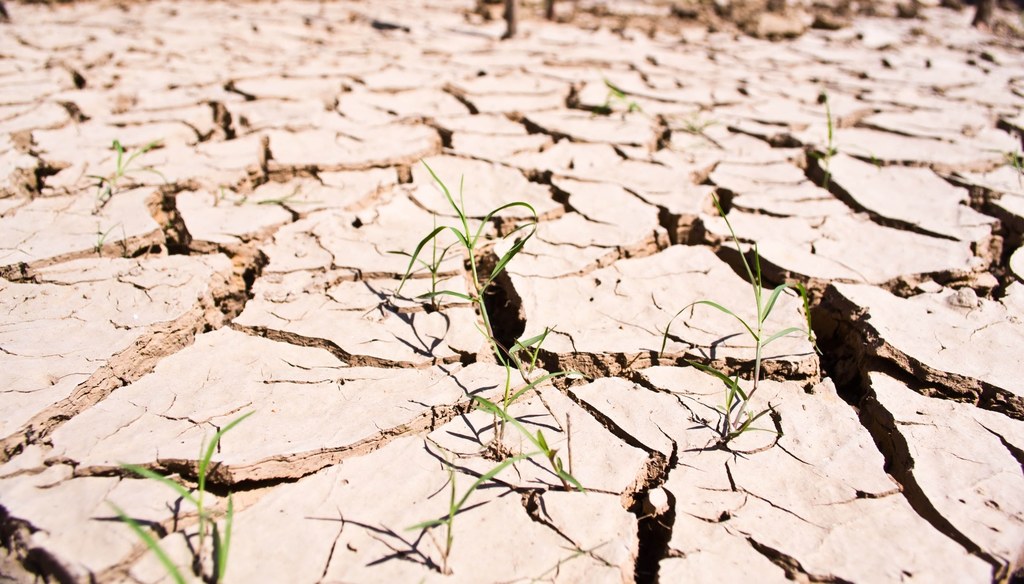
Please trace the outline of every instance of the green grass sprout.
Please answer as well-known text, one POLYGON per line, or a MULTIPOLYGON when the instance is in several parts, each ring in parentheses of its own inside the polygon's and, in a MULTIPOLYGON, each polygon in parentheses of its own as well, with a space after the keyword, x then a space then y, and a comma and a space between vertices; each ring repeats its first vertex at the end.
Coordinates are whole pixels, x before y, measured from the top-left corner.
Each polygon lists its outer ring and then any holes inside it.
POLYGON ((118 139, 114 139, 112 146, 116 152, 115 167, 113 172, 107 176, 93 175, 86 175, 96 181, 97 194, 93 213, 97 214, 122 187, 122 182, 132 174, 139 172, 146 172, 158 175, 166 183, 166 177, 150 165, 139 168, 133 168, 133 164, 138 157, 161 145, 161 140, 155 140, 141 147, 126 157, 126 152, 118 139))
MULTIPOLYGON (((249 412, 235 419, 217 431, 208 445, 204 440, 200 447, 200 457, 196 466, 197 486, 194 493, 179 482, 139 465, 122 464, 121 467, 141 477, 155 481, 165 485, 176 493, 178 497, 194 506, 198 516, 198 542, 193 558, 193 571, 196 577, 203 577, 202 561, 205 556, 205 543, 209 535, 212 540, 214 567, 212 582, 223 582, 226 572, 234 515, 233 497, 229 493, 224 521, 224 530, 222 534, 213 520, 213 512, 205 506, 206 487, 212 458, 223 436, 228 432, 255 412, 249 412)), ((169 576, 178 584, 185 581, 179 569, 175 566, 166 552, 155 538, 113 503, 109 503, 118 515, 156 556, 169 576)))
POLYGON ((806 335, 809 341, 814 343, 814 337, 809 309, 809 300, 806 289, 800 284, 793 286, 787 283, 775 287, 765 299, 758 247, 753 245, 753 268, 748 261, 737 236, 717 197, 713 197, 714 203, 727 228, 740 256, 741 261, 752 289, 756 311, 756 319, 752 324, 721 304, 710 300, 698 300, 683 307, 668 321, 663 332, 659 358, 664 354, 672 324, 683 313, 697 306, 703 305, 711 307, 731 317, 740 323, 755 342, 755 351, 751 390, 746 392, 740 387, 738 375, 732 378, 712 368, 690 361, 688 363, 716 377, 724 383, 727 389, 724 408, 718 409, 722 416, 719 432, 723 445, 752 428, 752 423, 770 411, 770 408, 754 414, 747 411, 750 400, 758 389, 761 373, 764 349, 774 341, 792 334, 806 335), (788 327, 770 334, 763 327, 782 293, 793 287, 802 298, 806 319, 806 328, 788 327))

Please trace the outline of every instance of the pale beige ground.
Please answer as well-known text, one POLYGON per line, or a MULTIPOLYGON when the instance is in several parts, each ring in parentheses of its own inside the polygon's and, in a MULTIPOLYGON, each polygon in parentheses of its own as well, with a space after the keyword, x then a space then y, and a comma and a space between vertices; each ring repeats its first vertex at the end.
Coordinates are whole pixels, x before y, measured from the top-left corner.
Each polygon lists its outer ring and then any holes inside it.
MULTIPOLYGON (((774 42, 687 26, 657 2, 625 2, 604 17, 591 1, 573 23, 522 22, 519 38, 501 42, 503 24, 476 16, 469 0, 396 0, 379 2, 172 2, 9 5, 13 22, 0 25, 0 526, 5 546, 0 580, 31 581, 33 571, 60 582, 170 582, 157 560, 111 509, 114 502, 154 533, 187 574, 199 542, 196 511, 163 484, 138 478, 118 465, 133 462, 193 484, 200 445, 233 419, 254 412, 219 444, 207 502, 222 516, 232 491, 235 513, 228 582, 731 582, 1006 582, 1024 563, 1024 259, 1024 190, 1019 162, 1024 121, 1024 46, 969 28, 970 13, 923 7, 919 19, 857 18, 846 27, 774 42), (587 492, 567 491, 543 456, 519 462, 476 489, 458 517, 444 575, 444 529, 407 529, 447 512, 452 468, 458 495, 495 465, 493 418, 470 407, 473 395, 498 399, 506 382, 469 302, 446 296, 437 308, 415 298, 432 288, 425 268, 396 293, 411 250, 436 225, 459 225, 424 160, 464 202, 474 230, 492 209, 513 201, 528 202, 541 224, 496 286, 490 313, 505 343, 554 327, 537 358, 542 369, 579 370, 589 379, 540 385, 508 409, 531 433, 540 430, 587 492), (766 284, 805 283, 821 354, 804 335, 788 335, 770 344, 751 413, 771 408, 752 431, 721 445, 722 382, 687 363, 750 375, 754 344, 737 320, 695 300, 714 299, 748 320, 756 319, 750 285, 713 198, 720 197, 749 257, 756 242, 766 284), (117 178, 114 139, 131 155, 156 141, 117 178), (94 176, 114 182, 107 194, 94 176)), ((512 246, 530 212, 523 206, 504 209, 482 228, 481 270, 512 246)), ((469 293, 468 257, 455 247, 438 264, 438 287, 469 293)), ((806 325, 805 306, 786 292, 764 323, 768 332, 806 325)), ((511 426, 502 441, 507 453, 535 449, 511 426)), ((786 22, 755 21, 746 28, 810 25, 796 10, 786 22)))

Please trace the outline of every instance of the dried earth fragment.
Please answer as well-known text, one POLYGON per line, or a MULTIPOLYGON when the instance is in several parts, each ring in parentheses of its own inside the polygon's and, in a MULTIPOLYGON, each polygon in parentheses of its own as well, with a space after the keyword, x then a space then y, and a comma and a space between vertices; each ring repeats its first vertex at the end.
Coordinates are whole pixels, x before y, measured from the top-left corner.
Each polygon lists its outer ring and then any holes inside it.
MULTIPOLYGON (((270 242, 260 248, 270 258, 264 272, 292 272, 300 270, 344 270, 350 274, 347 279, 381 277, 401 277, 409 266, 410 256, 395 252, 413 253, 420 241, 438 225, 457 224, 447 218, 435 223, 435 216, 415 203, 403 191, 376 206, 356 212, 329 210, 312 213, 306 218, 278 229, 270 242)), ((442 233, 437 246, 439 275, 448 276, 461 272, 463 259, 458 249, 452 249, 441 258, 441 252, 457 239, 447 231, 442 233)), ((421 258, 433 262, 433 245, 427 245, 421 258)), ((417 275, 427 276, 426 268, 417 263, 413 266, 417 275)))
MULTIPOLYGON (((109 503, 113 502, 141 523, 173 525, 176 494, 172 490, 156 481, 136 480, 123 480, 117 477, 75 477, 72 466, 54 465, 35 469, 29 473, 7 475, 0 466, 0 510, 5 518, 5 527, 12 528, 11 542, 16 545, 21 559, 28 558, 36 566, 46 566, 48 574, 58 574, 70 581, 89 581, 103 578, 103 574, 113 569, 139 552, 141 543, 127 525, 118 520, 109 503)), ((210 496, 210 507, 216 507, 216 499, 210 496)))
MULTIPOLYGON (((553 220, 541 223, 535 236, 507 269, 511 273, 523 276, 535 276, 551 278, 567 275, 578 275, 607 265, 618 259, 650 255, 668 245, 668 235, 659 224, 658 209, 645 203, 619 186, 605 183, 582 182, 568 179, 553 179, 552 184, 558 191, 566 194, 565 203, 572 211, 553 220)), ((500 257, 508 251, 515 242, 505 238, 495 246, 494 253, 500 257)))
POLYGON ((524 119, 528 127, 532 126, 556 137, 565 137, 577 141, 627 146, 637 146, 651 150, 655 149, 658 137, 655 127, 649 118, 639 113, 604 117, 581 111, 547 111, 530 113, 524 119))
POLYGON ((907 495, 923 515, 931 513, 933 523, 975 555, 991 563, 995 580, 1005 579, 1020 568, 1024 559, 1024 474, 1021 467, 1024 448, 1024 422, 966 404, 927 397, 883 373, 870 372, 866 378, 867 396, 862 403, 868 424, 889 459, 892 472, 905 486, 907 495))
POLYGON ((296 132, 277 130, 266 131, 273 160, 279 165, 290 168, 313 168, 321 170, 356 170, 410 163, 440 151, 440 139, 433 129, 420 125, 398 124, 379 126, 353 126, 343 132, 324 129, 314 129, 296 132))
POLYGON ((879 359, 906 372, 926 385, 920 390, 926 394, 974 404, 982 408, 997 411, 1016 419, 1024 419, 1024 401, 1020 381, 1019 365, 1016 361, 990 357, 1016 354, 1024 350, 1024 331, 1020 315, 1013 312, 1000 302, 978 297, 972 288, 947 289, 903 299, 876 287, 836 283, 827 288, 822 306, 832 321, 842 323, 838 329, 839 340, 864 362, 870 359, 879 359))
MULTIPOLYGON (((865 215, 845 212, 816 217, 777 217, 733 211, 727 216, 740 241, 757 242, 763 271, 775 280, 794 278, 809 282, 812 287, 821 288, 829 281, 859 282, 897 288, 912 287, 923 281, 933 279, 941 281, 970 281, 986 267, 988 261, 974 255, 968 243, 933 237, 879 225, 865 215)), ((721 217, 705 217, 703 223, 710 239, 732 247, 731 234, 721 217)))
POLYGON ((10 276, 22 270, 21 265, 35 269, 62 261, 93 256, 130 257, 141 251, 164 243, 164 234, 150 213, 149 202, 157 196, 152 189, 142 188, 113 194, 107 202, 89 196, 72 196, 37 198, 7 213, 0 217, 0 275, 10 276))
POLYGON ((0 381, 6 406, 0 424, 5 453, 51 427, 53 422, 87 407, 127 381, 138 378, 162 356, 188 343, 192 336, 207 326, 219 326, 223 317, 216 304, 226 294, 232 266, 225 256, 212 255, 199 258, 175 256, 143 260, 109 259, 77 260, 37 271, 34 283, 13 283, 0 280, 0 305, 5 306, 0 324, 0 381))
MULTIPOLYGON (((560 368, 595 372, 620 371, 635 360, 638 366, 655 358, 661 347, 665 328, 676 313, 696 301, 710 298, 751 322, 753 299, 749 284, 707 248, 676 245, 648 257, 620 261, 585 275, 555 279, 511 275, 512 288, 521 300, 526 338, 539 333, 546 326, 556 330, 545 342, 543 351, 557 356, 560 368)), ((708 306, 691 306, 673 321, 664 353, 669 358, 690 358, 727 365, 730 370, 753 360, 753 342, 738 321, 708 306)), ((796 377, 814 378, 818 360, 806 338, 794 335, 777 339, 765 352, 767 370, 796 377)), ((764 326, 769 330, 807 326, 799 299, 784 294, 764 326)))
MULTIPOLYGON (((605 388, 602 409, 629 433, 644 417, 627 415, 631 401, 641 391, 658 397, 658 427, 669 436, 680 436, 677 465, 670 473, 664 487, 674 497, 677 524, 672 530, 669 548, 682 558, 662 561, 672 573, 694 577, 706 571, 711 557, 742 558, 738 569, 777 580, 780 567, 792 578, 850 581, 898 581, 902 578, 949 582, 990 578, 990 565, 972 555, 920 517, 900 492, 900 487, 884 472, 885 462, 868 433, 828 380, 806 391, 796 384, 763 381, 753 411, 772 405, 783 435, 750 431, 729 447, 743 455, 701 446, 715 444, 716 436, 706 417, 724 397, 721 382, 692 368, 655 367, 640 372, 646 384, 664 394, 638 388, 605 388), (826 439, 817 430, 822 427, 830 428, 826 439), (701 528, 685 528, 699 519, 701 528), (705 434, 703 441, 692 434, 705 434)), ((771 428, 767 415, 759 425, 771 428)))
MULTIPOLYGON (((409 302, 395 297, 400 280, 349 280, 344 273, 301 272, 264 274, 254 285, 253 298, 234 322, 237 327, 252 329, 272 338, 297 344, 326 348, 353 365, 382 366, 424 366, 432 363, 453 362, 487 349, 476 328, 477 314, 469 302, 455 303, 441 297, 442 310, 432 310, 429 301, 409 302)), ((453 277, 445 277, 436 283, 436 290, 451 290, 464 294, 468 293, 466 276, 460 273, 453 277)), ((413 298, 432 291, 429 278, 408 280, 402 291, 404 298, 413 298)))
MULTIPOLYGON (((445 155, 427 158, 412 168, 413 184, 412 197, 419 206, 441 217, 457 217, 440 184, 431 174, 431 169, 449 192, 454 202, 462 206, 467 218, 482 219, 489 213, 503 206, 516 202, 524 202, 531 206, 540 220, 560 216, 565 209, 553 200, 550 190, 545 186, 531 182, 517 169, 494 163, 445 155)), ((522 206, 513 206, 499 211, 495 218, 502 220, 532 219, 535 215, 522 206)))
POLYGON ((964 189, 951 185, 928 168, 879 167, 842 154, 831 158, 827 167, 830 179, 830 186, 857 209, 866 211, 884 222, 928 235, 970 242, 981 248, 988 247, 995 219, 982 214, 968 206, 969 193, 964 189))
POLYGON ((223 484, 301 477, 379 446, 397 434, 424 430, 466 408, 471 394, 492 395, 504 378, 504 371, 492 365, 450 366, 416 369, 350 367, 323 349, 281 343, 224 328, 198 337, 193 345, 161 361, 152 373, 118 390, 105 400, 68 421, 52 435, 52 458, 75 461, 79 474, 103 473, 125 461, 158 469, 175 470, 194 463, 202 435, 252 410, 254 415, 225 436, 213 460, 219 464, 212 481, 223 484))
MULTIPOLYGON (((324 578, 349 581, 478 581, 481 574, 492 574, 496 580, 526 576, 562 582, 619 582, 632 579, 633 559, 637 545, 635 519, 622 509, 617 497, 610 495, 550 492, 539 495, 539 519, 531 518, 523 495, 499 486, 477 489, 455 521, 453 546, 448 560, 451 576, 440 575, 442 560, 435 541, 444 546, 444 527, 437 527, 429 534, 406 530, 409 526, 445 515, 448 501, 448 476, 443 455, 421 439, 405 436, 372 453, 352 459, 291 484, 280 487, 237 517, 232 553, 236 568, 230 576, 244 582, 251 578, 280 577, 297 582, 316 582, 324 578), (585 513, 591 520, 585 533, 564 524, 565 514, 585 513), (273 539, 261 528, 270 521, 276 526, 273 539)), ((458 497, 473 480, 456 467, 458 497)), ((515 475, 514 469, 506 469, 499 477, 515 475)))

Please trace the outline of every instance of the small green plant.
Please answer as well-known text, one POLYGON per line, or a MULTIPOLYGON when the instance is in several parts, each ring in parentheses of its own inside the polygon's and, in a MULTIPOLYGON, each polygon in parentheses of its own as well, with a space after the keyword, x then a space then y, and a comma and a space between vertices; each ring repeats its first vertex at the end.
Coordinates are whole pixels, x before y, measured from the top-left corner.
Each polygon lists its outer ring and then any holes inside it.
POLYGON ((608 92, 604 104, 595 108, 595 112, 601 115, 610 115, 615 104, 623 104, 627 109, 627 113, 642 112, 640 105, 634 100, 629 98, 627 93, 606 78, 602 80, 608 89, 608 92))
POLYGON ((102 250, 109 235, 116 228, 120 227, 122 237, 119 243, 120 243, 122 250, 122 257, 128 257, 127 238, 123 222, 119 222, 109 228, 104 232, 98 223, 96 232, 97 240, 94 249, 98 256, 102 256, 102 250))
MULTIPOLYGON (((205 506, 206 485, 212 457, 224 435, 255 412, 249 412, 235 419, 216 432, 209 444, 203 443, 200 447, 200 457, 197 463, 197 485, 194 493, 179 482, 138 465, 122 464, 123 468, 141 477, 153 480, 168 486, 183 500, 188 502, 196 508, 198 519, 198 542, 194 552, 192 568, 194 575, 215 583, 223 582, 226 571, 231 540, 234 511, 232 494, 228 495, 223 533, 213 519, 213 511, 205 506), (204 575, 202 566, 207 536, 212 535, 214 570, 213 575, 204 575)), ((108 502, 120 519, 127 524, 155 555, 174 582, 184 584, 185 577, 156 539, 114 503, 108 502)))
MULTIPOLYGON (((431 286, 429 294, 429 299, 432 307, 435 311, 440 308, 438 300, 440 296, 438 293, 438 285, 441 279, 440 274, 442 264, 447 254, 455 244, 453 243, 446 246, 439 251, 439 247, 436 236, 431 239, 432 248, 430 261, 420 259, 407 252, 399 250, 391 250, 388 253, 409 257, 412 261, 417 261, 421 265, 429 272, 431 280, 431 286)), ((437 221, 435 215, 434 220, 433 232, 437 232, 437 221)), ((410 276, 412 272, 407 272, 406 277, 410 276)))
MULTIPOLYGON (((476 308, 482 322, 478 328, 507 374, 501 408, 506 412, 509 405, 526 392, 547 380, 560 377, 578 378, 583 376, 577 372, 560 372, 548 373, 537 379, 530 379, 540 346, 549 331, 526 341, 518 341, 512 349, 505 347, 497 338, 491 323, 485 300, 490 288, 505 269, 511 260, 517 256, 536 231, 538 216, 533 207, 526 202, 518 201, 504 204, 486 214, 475 230, 470 227, 470 221, 465 212, 464 180, 460 182, 458 203, 447 187, 425 161, 425 167, 440 187, 447 201, 458 217, 458 226, 436 226, 418 243, 410 257, 410 261, 396 292, 400 294, 403 286, 411 274, 425 246, 432 242, 436 253, 436 240, 444 232, 451 232, 467 254, 472 288, 468 294, 451 290, 433 290, 418 298, 429 300, 444 296, 454 297, 472 303, 476 308), (507 251, 497 259, 488 276, 483 277, 477 265, 477 258, 486 240, 484 232, 487 225, 502 211, 517 208, 527 210, 531 216, 527 221, 516 226, 505 238, 517 236, 507 251), (518 372, 526 386, 517 391, 513 391, 512 372, 514 368, 518 372), (519 358, 518 352, 533 348, 529 367, 519 358)), ((503 418, 498 425, 496 440, 500 446, 506 422, 503 418)), ((426 265, 434 274, 440 261, 436 259, 426 265)))
POLYGON ((563 371, 534 376, 541 346, 551 330, 547 328, 540 334, 525 340, 518 340, 509 349, 496 338, 485 302, 489 289, 536 232, 538 217, 533 207, 525 202, 518 201, 504 204, 486 214, 476 229, 472 229, 465 211, 464 178, 460 183, 458 203, 432 168, 424 162, 425 167, 439 186, 458 219, 457 226, 438 226, 435 218, 434 227, 417 245, 412 253, 396 252, 409 257, 409 264, 396 291, 398 295, 419 261, 432 275, 432 291, 419 296, 419 300, 433 300, 446 296, 470 302, 475 306, 480 319, 478 329, 505 370, 504 390, 500 404, 479 396, 473 396, 473 406, 494 416, 495 436, 489 447, 493 453, 503 458, 500 463, 482 475, 458 499, 454 470, 449 463, 450 502, 448 514, 440 518, 423 522, 408 529, 428 529, 442 525, 446 528, 445 545, 437 545, 442 555, 442 573, 449 574, 448 559, 454 539, 454 519, 473 492, 482 484, 494 478, 506 468, 520 461, 539 456, 546 458, 565 489, 569 490, 571 485, 583 491, 582 485, 565 469, 556 449, 551 448, 542 432, 532 433, 513 416, 508 413, 509 406, 524 394, 549 380, 559 377, 575 378, 582 377, 580 373, 563 371), (528 211, 531 218, 516 226, 505 238, 516 236, 508 250, 497 258, 488 275, 484 276, 478 266, 478 256, 488 240, 484 232, 488 224, 502 211, 516 208, 528 211), (455 245, 461 246, 467 255, 471 282, 469 293, 437 288, 437 273, 446 253, 455 245), (506 424, 514 426, 538 450, 510 456, 502 445, 506 424), (457 242, 446 247, 438 254, 438 239, 444 232, 453 234, 457 242), (433 248, 432 260, 428 261, 418 259, 429 242, 433 248), (517 372, 525 384, 514 390, 513 371, 517 372))
POLYGON ((821 187, 828 190, 831 178, 830 167, 831 159, 839 152, 835 140, 835 128, 828 95, 826 91, 822 90, 819 94, 818 99, 818 103, 824 105, 825 109, 827 125, 827 141, 824 153, 812 152, 811 156, 821 161, 824 168, 824 175, 821 187))
POLYGON ((753 292, 755 307, 756 320, 752 325, 731 310, 716 302, 709 300, 698 300, 680 309, 668 322, 663 333, 659 357, 664 354, 671 327, 675 319, 691 308, 701 305, 709 306, 737 320, 753 339, 755 348, 751 388, 748 393, 741 387, 738 374, 731 378, 715 369, 699 363, 687 361, 693 366, 716 377, 724 383, 727 389, 724 408, 719 409, 722 418, 719 430, 721 441, 724 444, 751 429, 753 422, 769 412, 770 408, 754 414, 747 410, 749 402, 757 391, 761 375, 764 348, 776 340, 794 333, 805 334, 810 342, 814 342, 807 291, 800 282, 794 286, 803 300, 807 328, 789 327, 771 334, 764 330, 765 323, 782 293, 792 286, 785 284, 777 285, 765 299, 759 256, 756 242, 753 247, 753 269, 743 252, 742 247, 717 197, 713 197, 716 208, 725 222, 738 252, 753 292))
POLYGON ((445 526, 445 542, 443 546, 434 541, 442 557, 441 572, 446 575, 452 574, 448 564, 448 560, 454 541, 454 526, 455 518, 478 487, 497 476, 501 471, 517 462, 527 459, 540 453, 532 453, 530 454, 522 454, 505 459, 489 471, 478 477, 467 489, 460 498, 457 498, 456 472, 451 461, 447 461, 449 492, 449 508, 447 513, 439 518, 422 522, 406 529, 410 531, 429 529, 439 526, 445 526))
POLYGON ((126 153, 119 140, 114 139, 112 146, 116 152, 115 167, 113 172, 108 176, 88 175, 88 178, 94 179, 97 192, 94 210, 94 214, 99 212, 121 187, 121 182, 130 175, 137 172, 148 172, 157 175, 166 182, 164 175, 150 166, 146 166, 139 168, 132 168, 133 162, 140 156, 160 145, 160 140, 153 141, 138 149, 126 157, 126 153))
POLYGON ((1024 155, 1019 151, 1012 151, 1004 153, 1004 156, 1008 163, 1016 172, 1019 188, 1024 188, 1024 155))

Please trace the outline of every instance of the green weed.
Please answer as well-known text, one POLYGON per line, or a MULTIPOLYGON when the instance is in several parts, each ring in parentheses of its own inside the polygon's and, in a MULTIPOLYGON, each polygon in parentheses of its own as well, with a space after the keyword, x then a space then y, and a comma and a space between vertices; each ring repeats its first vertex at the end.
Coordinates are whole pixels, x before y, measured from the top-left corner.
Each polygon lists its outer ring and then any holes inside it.
POLYGON ((810 155, 822 162, 824 169, 824 175, 821 187, 828 190, 831 178, 830 167, 831 159, 839 152, 835 140, 835 127, 827 92, 823 90, 819 93, 818 99, 818 103, 824 105, 826 114, 827 128, 827 141, 824 153, 812 152, 810 155))
POLYGON ((454 520, 465 504, 479 486, 495 477, 508 466, 539 454, 538 453, 522 454, 505 459, 493 468, 476 479, 467 489, 461 497, 457 498, 456 472, 452 463, 448 461, 447 468, 449 476, 449 508, 447 514, 439 518, 422 522, 406 529, 411 531, 424 529, 428 530, 438 526, 445 526, 445 542, 443 546, 435 542, 441 554, 442 560, 441 572, 446 575, 452 574, 448 564, 448 560, 454 541, 454 520))
POLYGON ((106 204, 122 187, 122 182, 130 175, 139 172, 147 172, 157 175, 166 182, 164 175, 149 165, 139 168, 133 168, 133 163, 140 156, 161 145, 159 140, 152 141, 138 149, 126 157, 126 153, 119 140, 114 139, 112 146, 116 152, 115 167, 113 172, 108 176, 86 175, 96 181, 97 194, 94 209, 94 214, 99 212, 106 204))
MULTIPOLYGON (((141 466, 123 463, 121 467, 141 477, 156 481, 169 487, 182 499, 195 506, 198 518, 198 542, 194 552, 192 569, 195 575, 211 582, 223 582, 227 567, 233 523, 234 509, 232 497, 229 493, 223 531, 219 529, 213 518, 213 512, 205 504, 206 486, 211 460, 223 435, 254 413, 250 412, 235 419, 219 430, 208 445, 204 441, 200 447, 200 457, 197 463, 197 486, 194 493, 183 485, 169 478, 141 466), (205 557, 205 546, 208 536, 212 537, 214 574, 208 576, 203 573, 202 563, 205 557)), ((115 504, 108 502, 120 519, 126 523, 156 556, 170 577, 177 583, 186 582, 182 573, 156 539, 115 504)))
POLYGON ((641 106, 634 100, 628 97, 627 93, 606 78, 603 78, 603 82, 608 89, 608 92, 604 104, 595 108, 595 113, 602 115, 609 115, 613 112, 615 104, 620 104, 626 107, 627 113, 642 112, 641 106))
POLYGON ((551 448, 540 429, 534 434, 508 412, 509 406, 525 393, 554 378, 582 378, 578 372, 553 372, 533 378, 541 346, 551 330, 547 328, 540 334, 526 340, 517 340, 511 348, 505 347, 496 337, 485 302, 489 289, 536 232, 538 217, 533 207, 525 202, 517 201, 502 205, 487 214, 474 230, 465 211, 464 178, 460 183, 458 202, 432 168, 424 162, 425 167, 439 186, 458 219, 456 226, 438 226, 435 218, 434 228, 419 241, 412 253, 396 252, 409 257, 409 264, 396 291, 398 295, 419 261, 432 275, 432 290, 417 298, 432 301, 447 296, 470 302, 474 305, 481 321, 477 327, 505 372, 504 390, 500 404, 475 395, 472 402, 477 409, 491 414, 495 420, 495 436, 491 447, 494 452, 505 457, 497 466, 481 476, 458 499, 455 483, 455 473, 449 464, 449 480, 451 487, 449 511, 446 516, 415 525, 409 529, 426 529, 443 525, 446 530, 445 545, 438 545, 443 559, 442 572, 449 573, 447 562, 453 541, 454 518, 471 495, 481 484, 492 479, 511 464, 537 456, 544 456, 566 490, 575 487, 582 491, 583 487, 565 468, 556 450, 551 448), (488 274, 484 276, 477 264, 478 256, 489 241, 484 232, 488 224, 504 210, 517 208, 528 211, 530 218, 513 229, 505 238, 516 236, 508 250, 498 258, 488 274), (471 286, 469 293, 437 288, 437 273, 446 253, 456 244, 466 252, 470 272, 471 286), (532 453, 507 456, 502 445, 506 424, 514 427, 538 449, 532 453), (445 233, 453 234, 457 242, 447 246, 438 254, 438 238, 445 233), (428 244, 432 245, 433 253, 430 261, 418 259, 428 244), (513 371, 520 376, 525 385, 514 390, 513 371))
POLYGON ((128 258, 127 238, 123 222, 120 222, 108 228, 105 232, 98 223, 96 232, 97 238, 94 248, 97 255, 102 257, 102 249, 104 246, 107 238, 112 231, 120 226, 122 237, 119 243, 120 243, 122 250, 122 257, 128 258))
POLYGON ((805 334, 810 342, 815 342, 811 326, 808 295, 803 285, 798 283, 794 286, 801 297, 805 308, 806 328, 789 327, 769 335, 764 329, 764 325, 781 294, 792 286, 788 284, 782 284, 773 289, 765 299, 759 256, 756 242, 753 248, 753 268, 743 252, 739 241, 718 199, 714 197, 715 206, 726 224, 739 254, 753 292, 757 320, 752 325, 731 310, 716 302, 709 300, 698 300, 680 309, 668 322, 663 334, 659 357, 664 354, 672 323, 684 312, 698 305, 709 306, 737 320, 754 340, 755 352, 751 389, 748 393, 740 386, 738 374, 732 378, 714 369, 692 361, 687 362, 699 369, 716 377, 726 385, 725 406, 718 410, 722 416, 719 433, 723 444, 751 429, 754 422, 770 411, 770 408, 754 414, 747 411, 750 400, 757 391, 760 379, 764 348, 776 340, 794 333, 805 334))

